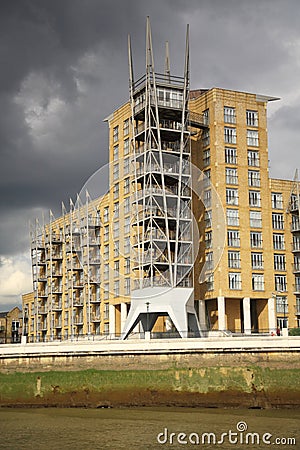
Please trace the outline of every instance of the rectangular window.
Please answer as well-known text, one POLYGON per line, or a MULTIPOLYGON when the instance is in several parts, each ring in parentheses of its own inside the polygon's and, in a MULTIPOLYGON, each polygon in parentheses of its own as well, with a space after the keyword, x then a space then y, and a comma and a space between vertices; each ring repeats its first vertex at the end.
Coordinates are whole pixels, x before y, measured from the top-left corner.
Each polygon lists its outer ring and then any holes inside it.
POLYGON ((130 217, 126 217, 124 220, 124 234, 129 234, 130 232, 131 225, 130 227, 131 218, 130 217))
POLYGON ((230 226, 239 226, 239 211, 236 209, 227 209, 226 213, 227 217, 227 225, 230 226))
POLYGON ((235 124, 236 122, 236 117, 235 108, 231 107, 224 107, 224 122, 227 123, 235 124))
POLYGON ((204 191, 204 198, 203 202, 206 208, 212 207, 211 206, 211 190, 209 189, 204 191))
POLYGON ((284 314, 284 315, 288 313, 288 301, 286 296, 276 296, 276 312, 280 314, 284 314))
POLYGON ((275 290, 278 291, 283 291, 283 292, 287 291, 287 288, 286 275, 275 275, 275 290))
POLYGON ((258 131, 252 130, 247 130, 247 145, 251 146, 255 146, 258 147, 259 143, 258 135, 258 131))
POLYGON ((263 291, 264 289, 264 275, 262 274, 252 274, 252 289, 255 291, 263 291))
POLYGON ((249 212, 250 220, 250 227, 259 228, 263 227, 262 226, 262 222, 261 211, 251 211, 249 212))
POLYGON ((113 128, 113 141, 114 143, 118 141, 119 137, 119 126, 117 126, 113 128))
POLYGON ((238 184, 238 180, 237 169, 235 168, 226 168, 225 171, 226 177, 225 175, 226 183, 227 184, 231 184, 235 185, 238 184))
POLYGON ((109 256, 109 246, 108 244, 104 246, 104 251, 103 256, 104 260, 108 260, 109 256))
POLYGON ((283 209, 283 198, 282 193, 273 193, 273 192, 271 193, 272 207, 274 209, 283 209))
POLYGON ((124 181, 124 195, 125 195, 129 194, 130 190, 130 181, 129 177, 127 178, 125 178, 124 181))
POLYGON ((106 282, 109 278, 109 264, 105 264, 104 267, 104 279, 106 282))
POLYGON ((117 200, 119 197, 119 184, 118 182, 114 185, 113 192, 113 196, 114 200, 117 200))
POLYGON ((237 150, 234 148, 230 148, 226 147, 225 150, 225 163, 228 164, 237 164, 237 150))
POLYGON ((210 149, 206 149, 208 150, 204 150, 203 155, 203 164, 205 168, 207 166, 210 165, 210 149))
POLYGON ((124 242, 124 253, 126 254, 130 253, 131 246, 130 243, 130 237, 125 237, 124 242))
POLYGON ((299 251, 300 249, 300 236, 295 235, 294 237, 293 235, 293 250, 295 251, 299 251))
POLYGON ((115 202, 117 203, 114 203, 114 209, 113 213, 114 213, 113 217, 114 219, 118 219, 119 217, 119 202, 115 202))
POLYGON ((213 268, 213 252, 208 252, 206 255, 206 270, 212 270, 213 268))
POLYGON ((116 161, 119 159, 119 147, 117 144, 115 147, 114 145, 113 152, 113 160, 116 161))
POLYGON ((284 236, 283 234, 273 233, 273 246, 274 250, 284 250, 285 248, 285 243, 284 236))
POLYGON ((274 254, 274 269, 280 271, 285 271, 286 269, 286 264, 285 255, 283 254, 274 254))
POLYGON ((229 205, 238 205, 238 191, 237 189, 233 189, 227 188, 226 191, 226 204, 229 205))
POLYGON ((124 213, 125 215, 130 213, 130 199, 128 196, 124 201, 124 213))
POLYGON ((129 153, 129 147, 130 149, 129 143, 129 139, 125 139, 124 142, 124 156, 128 155, 129 153))
POLYGON ((124 161, 124 176, 127 175, 128 175, 130 167, 130 158, 125 158, 124 161))
POLYGON ((260 191, 251 191, 250 189, 249 194, 249 206, 256 207, 260 207, 261 205, 261 195, 260 191))
POLYGON ((113 221, 113 236, 114 238, 118 238, 119 236, 119 221, 115 221, 114 223, 113 221))
POLYGON ((262 248, 262 233, 260 232, 250 232, 250 242, 251 248, 262 248))
POLYGON ((246 124, 249 126, 253 126, 257 127, 258 125, 258 112, 256 111, 247 110, 246 113, 246 124))
POLYGON ((251 253, 251 261, 252 269, 263 269, 263 254, 261 253, 253 253, 255 252, 251 253))
POLYGON ((229 284, 229 289, 236 290, 240 290, 241 288, 241 274, 239 273, 230 273, 228 274, 229 284))
POLYGON ((207 211, 206 209, 205 214, 205 219, 204 217, 205 224, 205 228, 210 228, 211 226, 211 211, 207 211))
POLYGON ((260 187, 260 172, 258 171, 252 170, 248 170, 248 185, 251 186, 256 187, 260 187))
POLYGON ((113 179, 114 181, 118 179, 119 177, 119 163, 115 163, 117 164, 114 164, 113 169, 113 179))
POLYGON ((115 260, 117 261, 114 261, 114 275, 115 279, 117 277, 119 277, 120 273, 120 265, 119 260, 115 260))
POLYGON ((227 143, 236 144, 236 128, 224 127, 224 141, 227 143))
POLYGON ((124 120, 123 125, 123 135, 125 136, 129 134, 129 119, 125 119, 127 120, 124 120))
POLYGON ((103 293, 104 300, 107 300, 109 297, 109 285, 110 284, 106 283, 104 285, 104 295, 103 293))
POLYGON ((238 230, 228 230, 227 233, 228 246, 233 247, 240 247, 240 235, 238 230))
POLYGON ((228 267, 231 268, 240 268, 240 252, 238 251, 228 251, 228 267))
POLYGON ((104 241, 108 241, 109 239, 109 226, 105 226, 104 229, 104 241))
POLYGON ((104 224, 105 223, 109 221, 109 208, 108 206, 104 208, 103 217, 104 224))
POLYGON ((109 303, 105 303, 104 306, 104 320, 108 320, 109 318, 109 303))
POLYGON ((119 247, 119 241, 117 240, 118 241, 114 241, 114 258, 118 258, 120 254, 119 247))
POLYGON ((259 152, 257 151, 248 150, 248 165, 251 166, 255 167, 259 167, 259 152))
POLYGON ((203 121, 205 125, 209 125, 209 109, 208 109, 204 111, 203 114, 203 121))
POLYGON ((209 129, 205 129, 204 131, 203 129, 202 136, 202 143, 204 147, 208 146, 210 143, 210 134, 209 129))
POLYGON ((212 274, 207 278, 206 283, 207 289, 208 291, 212 291, 214 288, 214 274, 212 274))
POLYGON ((125 278, 124 283, 124 291, 125 295, 130 295, 131 287, 130 278, 125 278))
POLYGON ((130 258, 125 258, 125 274, 129 274, 130 272, 130 258))
POLYGON ((284 217, 282 213, 272 213, 272 225, 273 229, 278 229, 283 230, 284 228, 284 217))
POLYGON ((211 248, 212 246, 212 231, 208 231, 206 232, 205 233, 205 247, 207 248, 211 248))

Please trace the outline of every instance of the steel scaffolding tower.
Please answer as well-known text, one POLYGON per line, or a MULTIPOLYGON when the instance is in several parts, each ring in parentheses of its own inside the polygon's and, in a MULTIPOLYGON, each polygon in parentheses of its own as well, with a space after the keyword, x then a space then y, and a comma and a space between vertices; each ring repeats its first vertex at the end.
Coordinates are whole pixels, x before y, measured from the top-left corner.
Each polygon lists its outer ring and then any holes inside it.
MULTIPOLYGON (((171 76, 170 72, 168 43, 166 47, 166 65, 164 74, 156 73, 154 67, 150 22, 148 17, 146 33, 146 74, 134 82, 130 38, 128 44, 129 55, 130 97, 132 113, 133 140, 134 196, 132 200, 134 213, 134 225, 136 232, 134 247, 135 257, 134 268, 137 275, 131 301, 131 308, 123 330, 124 339, 140 321, 144 331, 150 332, 159 316, 168 316, 179 334, 184 338, 191 330, 199 335, 200 329, 194 307, 193 284, 193 247, 192 206, 189 116, 188 106, 189 94, 189 41, 187 29, 184 77, 171 76)), ((201 120, 193 120, 193 126, 202 127, 201 120)))

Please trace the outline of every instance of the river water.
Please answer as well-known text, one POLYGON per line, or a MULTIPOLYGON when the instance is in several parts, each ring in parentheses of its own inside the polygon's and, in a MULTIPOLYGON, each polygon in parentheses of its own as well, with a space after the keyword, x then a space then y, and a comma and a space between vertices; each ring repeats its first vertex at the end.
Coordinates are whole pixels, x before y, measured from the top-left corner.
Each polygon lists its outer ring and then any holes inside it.
POLYGON ((280 448, 300 449, 300 410, 255 410, 233 409, 173 408, 96 409, 70 408, 18 409, 0 408, 0 448, 8 450, 34 449, 41 450, 63 449, 84 450, 95 449, 130 450, 199 448, 204 449, 255 449, 280 448))

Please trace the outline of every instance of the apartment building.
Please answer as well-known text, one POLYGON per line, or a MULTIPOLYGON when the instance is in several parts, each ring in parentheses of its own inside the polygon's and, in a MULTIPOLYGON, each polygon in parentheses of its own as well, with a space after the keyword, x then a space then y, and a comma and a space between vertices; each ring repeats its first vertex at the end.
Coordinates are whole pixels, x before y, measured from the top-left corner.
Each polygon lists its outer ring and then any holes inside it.
POLYGON ((105 119, 109 128, 109 183, 107 195, 92 200, 87 192, 74 203, 70 201, 69 211, 63 205, 61 217, 55 219, 51 213, 46 225, 36 221, 31 230, 32 242, 33 292, 23 296, 24 323, 29 341, 38 341, 100 335, 127 337, 134 333, 173 332, 179 336, 200 336, 209 329, 242 333, 273 332, 278 325, 282 328, 299 326, 300 314, 300 262, 299 185, 298 181, 270 179, 268 166, 267 103, 278 99, 272 97, 217 88, 198 90, 189 90, 189 48, 187 35, 183 77, 170 76, 168 48, 164 73, 157 73, 154 68, 150 26, 147 22, 146 73, 136 81, 134 77, 129 46, 130 100, 105 119))

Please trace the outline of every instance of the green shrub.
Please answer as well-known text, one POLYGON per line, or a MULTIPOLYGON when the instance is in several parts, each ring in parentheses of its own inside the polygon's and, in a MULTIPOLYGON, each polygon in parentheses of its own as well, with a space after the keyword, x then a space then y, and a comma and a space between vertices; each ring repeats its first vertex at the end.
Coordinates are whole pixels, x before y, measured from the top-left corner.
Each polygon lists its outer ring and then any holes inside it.
POLYGON ((289 330, 289 335, 292 336, 300 336, 300 328, 293 328, 289 330))

